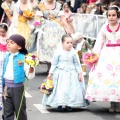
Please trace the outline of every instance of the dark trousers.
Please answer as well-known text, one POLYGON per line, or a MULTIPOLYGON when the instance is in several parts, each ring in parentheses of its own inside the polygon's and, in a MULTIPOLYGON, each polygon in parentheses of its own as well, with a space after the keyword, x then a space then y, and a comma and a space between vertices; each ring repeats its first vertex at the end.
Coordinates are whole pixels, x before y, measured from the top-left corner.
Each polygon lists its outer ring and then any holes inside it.
MULTIPOLYGON (((4 120, 14 120, 14 117, 17 116, 17 115, 19 108, 22 96, 24 90, 24 86, 15 88, 7 87, 7 94, 6 99, 4 98, 3 102, 4 108, 3 113, 4 111, 4 120)), ((19 119, 17 120, 27 120, 26 107, 26 101, 25 96, 24 96, 21 109, 19 116, 19 119)))

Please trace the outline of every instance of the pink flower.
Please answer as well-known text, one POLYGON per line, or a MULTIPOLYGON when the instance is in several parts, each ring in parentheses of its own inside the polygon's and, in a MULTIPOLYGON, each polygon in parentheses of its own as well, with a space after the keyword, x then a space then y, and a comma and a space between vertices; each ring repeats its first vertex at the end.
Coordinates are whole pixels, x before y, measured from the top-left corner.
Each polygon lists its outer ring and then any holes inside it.
POLYGON ((120 102, 120 98, 116 100, 118 101, 119 102, 120 102))
POLYGON ((116 73, 112 73, 112 76, 115 77, 116 75, 116 73))
POLYGON ((103 101, 109 101, 109 98, 103 98, 103 101))
POLYGON ((108 64, 107 67, 108 70, 112 70, 113 69, 112 65, 108 64))
POLYGON ((36 60, 36 56, 34 55, 30 56, 33 58, 31 59, 35 61, 36 60))
POLYGON ((41 24, 41 22, 34 22, 34 26, 37 27, 39 27, 41 24))
POLYGON ((108 40, 108 44, 111 44, 111 40, 108 40))
POLYGON ((95 64, 96 64, 98 60, 98 56, 96 54, 92 53, 85 53, 82 55, 82 59, 84 63, 84 64, 88 65, 90 68, 91 69, 94 63, 95 64))
POLYGON ((114 90, 112 90, 111 93, 113 95, 115 95, 116 91, 114 90))
POLYGON ((120 65, 118 65, 117 67, 116 65, 116 70, 120 70, 120 65))
POLYGON ((117 42, 117 44, 120 44, 120 39, 118 39, 117 42))

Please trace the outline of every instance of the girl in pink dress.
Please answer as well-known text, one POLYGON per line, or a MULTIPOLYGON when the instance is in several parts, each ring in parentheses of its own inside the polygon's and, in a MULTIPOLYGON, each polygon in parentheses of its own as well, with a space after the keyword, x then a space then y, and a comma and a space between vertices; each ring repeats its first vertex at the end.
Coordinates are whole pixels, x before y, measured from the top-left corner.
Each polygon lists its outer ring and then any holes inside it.
POLYGON ((7 51, 6 46, 7 34, 8 28, 7 24, 3 23, 1 24, 0 25, 0 110, 2 110, 2 78, 3 64, 5 59, 6 51, 7 51))
POLYGON ((75 32, 71 22, 72 22, 72 21, 71 17, 72 13, 70 10, 70 5, 69 7, 68 3, 65 3, 63 6, 63 11, 60 11, 59 15, 60 19, 60 20, 63 24, 65 30, 68 35, 70 35, 75 32))

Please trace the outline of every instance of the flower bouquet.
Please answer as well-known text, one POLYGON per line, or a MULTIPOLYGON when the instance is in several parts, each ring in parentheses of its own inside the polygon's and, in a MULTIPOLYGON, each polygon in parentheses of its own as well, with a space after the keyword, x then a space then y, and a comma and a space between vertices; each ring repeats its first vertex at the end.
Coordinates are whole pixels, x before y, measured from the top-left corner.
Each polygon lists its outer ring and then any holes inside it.
POLYGON ((93 65, 97 63, 98 61, 98 55, 93 53, 89 53, 87 52, 85 53, 84 53, 82 57, 83 63, 89 66, 90 68, 91 69, 93 65))
POLYGON ((39 21, 35 21, 34 24, 33 24, 35 28, 39 28, 46 22, 42 19, 39 21))
POLYGON ((47 80, 45 81, 47 82, 43 82, 40 87, 40 91, 45 94, 50 95, 54 87, 53 82, 53 81, 49 79, 47 80))
POLYGON ((30 19, 31 17, 32 19, 35 15, 35 12, 30 10, 26 10, 28 11, 23 12, 23 16, 30 19))
POLYGON ((33 54, 29 53, 26 57, 25 55, 24 63, 25 63, 31 66, 31 67, 36 66, 40 65, 39 64, 39 58, 37 57, 33 54))
POLYGON ((37 28, 41 27, 42 23, 41 21, 37 21, 35 22, 34 23, 34 27, 37 28))
POLYGON ((35 23, 34 21, 34 26, 37 27, 39 27, 42 23, 37 21, 35 23))

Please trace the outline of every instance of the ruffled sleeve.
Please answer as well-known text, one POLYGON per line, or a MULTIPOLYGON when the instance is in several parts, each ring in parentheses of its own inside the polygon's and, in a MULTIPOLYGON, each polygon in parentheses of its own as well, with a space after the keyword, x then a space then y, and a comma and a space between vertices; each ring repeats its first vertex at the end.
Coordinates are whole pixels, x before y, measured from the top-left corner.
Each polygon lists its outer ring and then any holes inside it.
POLYGON ((3 2, 1 6, 4 10, 4 11, 11 22, 12 18, 11 11, 9 7, 8 7, 6 2, 7 1, 3 2))
POLYGON ((105 28, 107 28, 106 25, 107 24, 103 25, 97 37, 95 45, 93 49, 93 52, 99 55, 101 51, 102 47, 103 48, 105 41, 106 35, 105 34, 107 29, 105 28))

